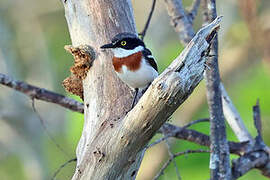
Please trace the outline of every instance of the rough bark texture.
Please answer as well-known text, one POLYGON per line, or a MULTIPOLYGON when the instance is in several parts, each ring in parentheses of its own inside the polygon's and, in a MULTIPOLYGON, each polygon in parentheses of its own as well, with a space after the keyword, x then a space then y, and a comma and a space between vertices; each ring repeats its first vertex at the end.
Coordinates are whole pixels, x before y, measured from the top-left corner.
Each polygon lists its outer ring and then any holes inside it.
MULTIPOLYGON (((190 13, 185 12, 181 1, 173 0, 167 0, 165 1, 168 11, 169 16, 170 14, 172 24, 176 32, 177 32, 181 42, 183 45, 187 45, 192 38, 194 34, 194 30, 192 26, 195 15, 197 14, 198 8, 201 2, 201 0, 194 0, 194 1, 189 12, 190 13), (180 24, 180 26, 177 25, 180 24)), ((249 140, 251 142, 253 141, 252 137, 249 134, 239 114, 235 108, 226 91, 225 88, 221 88, 222 99, 223 109, 225 117, 232 129, 235 133, 238 139, 242 142, 249 140)), ((207 4, 209 3, 204 0, 202 4, 204 5, 204 10, 205 8, 204 14, 205 20, 208 21, 207 4)), ((220 87, 223 87, 223 85, 220 81, 220 87)))
MULTIPOLYGON (((99 47, 104 44, 110 42, 112 37, 118 33, 123 32, 135 32, 135 27, 132 9, 130 0, 108 1, 110 0, 68 0, 63 3, 65 8, 65 14, 73 46, 77 46, 87 44, 94 48, 96 54, 96 58, 92 66, 83 82, 85 113, 84 120, 84 126, 81 138, 77 147, 77 168, 73 179, 98 179, 102 178, 106 179, 103 175, 107 173, 105 167, 100 168, 98 162, 101 161, 103 154, 99 153, 102 149, 94 144, 96 136, 100 133, 107 132, 102 130, 103 124, 113 124, 124 116, 130 108, 132 99, 131 98, 131 90, 119 80, 113 71, 111 59, 112 59, 112 54, 105 52, 101 52, 99 47), (82 164, 83 160, 88 158, 90 152, 96 159, 90 159, 88 164, 82 164), (80 168, 87 165, 92 167, 94 167, 85 171, 81 171, 80 168), (97 177, 98 169, 102 169, 103 173, 98 176, 97 177)), ((110 147, 107 149, 109 152, 110 147)))
POLYGON ((117 33, 125 31, 134 32, 134 23, 130 1, 96 1, 84 0, 82 1, 67 1, 65 5, 65 9, 73 46, 77 46, 81 44, 88 44, 93 47, 96 52, 97 57, 83 82, 84 89, 85 121, 83 132, 77 150, 77 167, 73 179, 134 179, 137 170, 142 149, 166 120, 175 110, 192 92, 203 77, 205 58, 205 52, 209 46, 209 35, 219 26, 220 18, 210 25, 206 27, 198 33, 187 47, 175 61, 157 78, 134 108, 123 118, 126 111, 130 109, 131 101, 129 92, 115 76, 111 63, 110 55, 100 51, 99 48, 102 44, 109 42, 112 37, 117 33))
MULTIPOLYGON (((226 135, 225 119, 223 113, 221 93, 219 86, 220 82, 219 70, 218 65, 218 40, 217 35, 213 41, 211 46, 210 53, 210 57, 207 63, 208 68, 206 70, 205 76, 207 88, 207 98, 209 110, 210 118, 210 137, 211 143, 210 166, 209 164, 211 175, 211 180, 219 180, 223 179, 230 180, 231 176, 230 159, 229 148, 226 135)), ((208 23, 217 17, 216 12, 216 4, 215 0, 203 0, 203 7, 205 12, 206 10, 206 14, 204 17, 204 22, 208 23)))
POLYGON ((169 14, 171 18, 171 24, 174 28, 176 32, 177 32, 180 40, 185 45, 189 43, 192 38, 195 34, 193 29, 192 26, 192 20, 188 18, 188 17, 185 12, 182 5, 182 1, 180 0, 165 0, 165 4, 167 8, 169 14))

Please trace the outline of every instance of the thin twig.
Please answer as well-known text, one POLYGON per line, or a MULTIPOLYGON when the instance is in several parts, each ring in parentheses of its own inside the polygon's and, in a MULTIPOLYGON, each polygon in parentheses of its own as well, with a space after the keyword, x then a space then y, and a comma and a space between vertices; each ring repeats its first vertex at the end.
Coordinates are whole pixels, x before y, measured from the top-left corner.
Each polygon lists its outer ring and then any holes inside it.
POLYGON ((46 134, 49 138, 56 146, 57 148, 67 156, 68 156, 68 155, 62 147, 61 147, 50 133, 47 128, 45 124, 45 122, 41 116, 38 112, 35 106, 35 102, 33 98, 32 99, 32 108, 34 112, 34 114, 35 112, 37 116, 40 121, 41 124, 46 134))
MULTIPOLYGON (((244 162, 239 164, 243 165, 240 167, 238 162, 233 170, 234 174, 233 178, 235 179, 243 175, 253 168, 259 166, 264 168, 260 169, 265 176, 270 177, 270 169, 269 156, 265 154, 266 153, 261 151, 259 152, 254 152, 250 151, 249 144, 245 142, 239 143, 229 142, 230 150, 231 153, 237 149, 237 154, 242 156, 246 152, 251 152, 251 154, 246 154, 246 156, 250 156, 250 158, 245 157, 245 155, 240 157, 238 160, 244 162), (239 171, 238 176, 235 176, 235 171, 239 171), (253 162, 253 166, 249 165, 253 162)), ((178 33, 181 43, 187 45, 189 41, 193 36, 192 34, 188 34, 187 32, 194 32, 194 28, 189 24, 191 23, 186 21, 187 17, 185 16, 184 9, 181 3, 183 1, 171 0, 166 0, 166 4, 168 8, 168 13, 171 17, 175 31, 178 33)), ((191 142, 194 142, 198 144, 210 147, 209 136, 203 134, 196 131, 187 129, 181 130, 180 127, 176 127, 173 125, 166 123, 162 128, 167 130, 167 134, 171 132, 178 128, 180 133, 175 133, 175 137, 181 139, 187 140, 191 142)), ((203 11, 203 21, 205 22, 209 21, 210 15, 207 11, 203 11)), ((203 9, 207 9, 207 1, 203 0, 204 5, 205 5, 203 9)), ((228 111, 234 111, 232 108, 228 111)), ((229 109, 233 106, 228 106, 229 109)), ((237 114, 239 114, 235 108, 237 114)), ((232 117, 237 117, 236 115, 232 117)), ((206 25, 207 23, 203 24, 206 25)), ((270 151, 265 151, 268 152, 270 151)))
POLYGON ((146 32, 149 26, 155 7, 156 3, 156 0, 153 0, 151 9, 149 13, 148 18, 144 27, 143 31, 140 33, 138 34, 140 35, 142 40, 143 40, 146 34, 146 32))
POLYGON ((259 99, 258 99, 255 106, 253 106, 253 114, 254 124, 257 131, 259 137, 262 137, 262 132, 261 134, 262 128, 261 117, 260 112, 259 99))
POLYGON ((152 179, 156 180, 162 175, 163 175, 165 169, 166 169, 173 159, 179 156, 193 153, 207 153, 211 152, 208 150, 204 150, 200 149, 198 150, 188 150, 181 152, 179 152, 175 154, 173 154, 173 157, 169 158, 169 159, 163 166, 160 170, 159 173, 152 179))
POLYGON ((77 160, 77 158, 74 158, 69 160, 63 164, 57 169, 53 175, 54 176, 50 179, 53 180, 54 180, 60 171, 67 165, 72 162, 76 162, 77 160))
POLYGON ((165 135, 165 133, 163 137, 150 144, 146 146, 147 149, 151 147, 164 141, 170 137, 174 137, 177 132, 170 132, 170 133, 165 135))
POLYGON ((174 156, 172 152, 171 147, 168 141, 168 138, 167 140, 166 138, 165 143, 167 147, 170 158, 173 158, 172 162, 173 160, 173 163, 176 173, 178 180, 181 180, 181 176, 179 170, 177 166, 177 164, 174 158, 174 156))
POLYGON ((71 110, 77 112, 83 113, 84 109, 84 105, 81 103, 75 100, 62 95, 51 91, 28 84, 24 82, 15 80, 8 76, 4 74, 0 73, 0 84, 2 84, 6 86, 16 90, 32 98, 49 102, 57 104, 63 107, 71 110))
POLYGON ((200 119, 193 121, 192 121, 182 127, 184 129, 188 128, 193 125, 198 123, 205 122, 209 122, 209 118, 202 118, 204 119, 200 119))
MULTIPOLYGON (((167 0, 166 4, 168 8, 168 13, 171 17, 171 19, 174 23, 175 26, 173 26, 176 32, 178 32, 179 37, 181 42, 185 45, 187 45, 189 41, 193 37, 194 33, 187 33, 190 32, 194 32, 194 30, 190 22, 186 21, 188 14, 184 12, 184 9, 182 5, 181 1, 171 0, 167 0), (179 24, 182 26, 177 26, 177 24, 179 24), (182 17, 180 18, 175 18, 177 17, 182 17)), ((244 142, 249 140, 250 142, 253 140, 247 129, 244 124, 238 112, 227 94, 225 89, 223 88, 221 91, 223 97, 223 108, 224 114, 228 122, 236 134, 238 138, 241 142, 244 142)), ((202 12, 203 14, 203 21, 205 22, 209 21, 209 16, 207 11, 206 10, 202 12)), ((201 4, 205 7, 204 10, 207 6, 206 1, 201 0, 201 4)), ((198 0, 194 0, 193 4, 191 9, 194 9, 194 6, 196 6, 198 2, 195 2, 198 0)), ((211 69, 209 65, 205 64, 207 70, 211 69)), ((219 85, 223 87, 222 83, 219 85)))

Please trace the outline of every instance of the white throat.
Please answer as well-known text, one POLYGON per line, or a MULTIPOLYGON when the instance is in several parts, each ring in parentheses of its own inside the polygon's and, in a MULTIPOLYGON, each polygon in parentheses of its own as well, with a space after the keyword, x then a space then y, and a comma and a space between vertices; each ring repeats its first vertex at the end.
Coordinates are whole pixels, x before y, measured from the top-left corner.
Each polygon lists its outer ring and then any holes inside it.
POLYGON ((128 50, 121 48, 116 48, 112 49, 113 52, 115 57, 121 58, 126 57, 138 52, 142 51, 144 48, 143 46, 139 46, 134 49, 128 50))

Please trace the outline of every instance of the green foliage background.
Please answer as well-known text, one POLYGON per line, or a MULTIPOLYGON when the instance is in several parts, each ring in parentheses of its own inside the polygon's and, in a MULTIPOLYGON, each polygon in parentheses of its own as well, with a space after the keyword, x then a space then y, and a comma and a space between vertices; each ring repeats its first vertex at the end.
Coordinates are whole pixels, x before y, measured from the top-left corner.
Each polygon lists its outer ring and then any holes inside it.
MULTIPOLYGON (((48 130, 65 152, 60 151, 50 139, 42 127, 36 115, 31 108, 31 101, 23 95, 0 85, 0 179, 7 180, 50 179, 60 165, 75 157, 76 147, 80 137, 83 126, 83 115, 69 111, 55 105, 37 101, 36 105, 39 112, 44 119, 48 130)), ((68 31, 61 2, 51 0, 45 1, 16 1, 0 0, 0 73, 5 73, 17 79, 67 95, 61 85, 62 80, 69 75, 69 68, 72 63, 72 57, 64 51, 63 46, 70 43, 68 31)), ((259 97, 261 109, 263 124, 263 133, 266 144, 270 144, 270 66, 261 53, 249 47, 247 43, 252 43, 252 38, 240 13, 236 1, 218 1, 218 11, 224 18, 219 37, 220 41, 220 67, 222 74, 222 79, 228 92, 252 135, 256 136, 252 118, 252 107, 259 97)), ((163 1, 158 1, 154 16, 146 37, 146 44, 152 51, 158 62, 161 73, 181 51, 184 47, 180 44, 175 33, 169 24, 169 20, 163 1)), ((204 82, 199 87, 185 104, 179 108, 170 121, 175 124, 182 125, 190 121, 202 118, 209 117, 206 104, 204 82), (190 110, 197 102, 201 102, 196 110, 190 110)), ((176 161, 183 180, 202 180, 209 179, 209 154, 194 154, 178 157, 176 161)), ((165 144, 161 144, 146 154, 138 179, 151 179, 168 157, 165 144)), ((142 29, 151 3, 140 0, 133 1, 135 16, 138 30, 142 29)), ((177 140, 169 140, 173 147, 173 153, 190 149, 206 149, 195 144, 177 140)), ((270 17, 268 0, 263 0, 258 3, 258 16, 264 20, 270 17)), ((58 175, 56 179, 71 179, 76 164, 74 162, 66 166, 58 175)), ((172 162, 160 179, 168 180, 177 179, 174 167, 172 162)), ((252 170, 240 180, 265 179, 258 170, 252 170)), ((191 127, 203 133, 209 134, 209 123, 201 123, 191 127)), ((228 139, 234 141, 238 141, 228 125, 227 127, 228 139)), ((195 20, 195 30, 201 26, 201 14, 195 20)), ((162 136, 158 135, 153 138, 152 142, 162 136)), ((190 1, 184 1, 184 5, 189 5, 190 1)), ((78 97, 71 96, 79 101, 78 97)))

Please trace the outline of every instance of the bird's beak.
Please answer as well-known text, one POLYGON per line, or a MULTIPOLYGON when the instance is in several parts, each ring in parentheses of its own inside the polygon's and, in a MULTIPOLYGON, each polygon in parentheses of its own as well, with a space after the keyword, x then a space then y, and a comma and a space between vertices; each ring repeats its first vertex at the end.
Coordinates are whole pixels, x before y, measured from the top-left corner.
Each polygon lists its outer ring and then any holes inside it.
POLYGON ((111 43, 107 44, 106 44, 100 47, 102 49, 114 48, 113 47, 115 46, 111 43))

